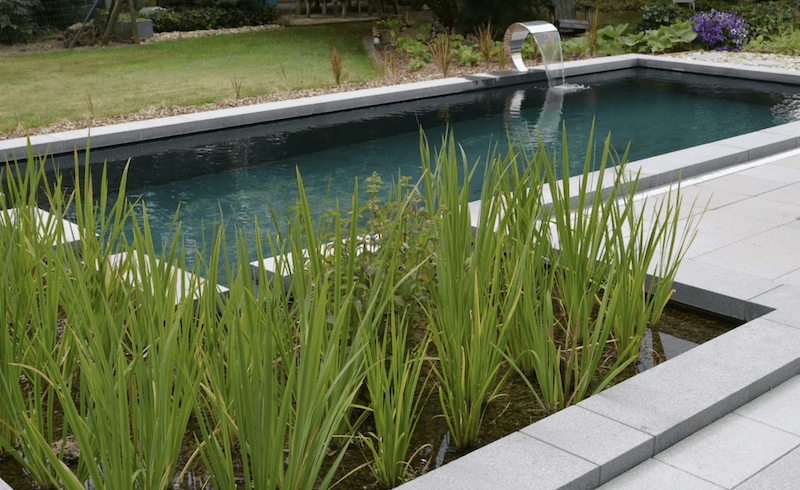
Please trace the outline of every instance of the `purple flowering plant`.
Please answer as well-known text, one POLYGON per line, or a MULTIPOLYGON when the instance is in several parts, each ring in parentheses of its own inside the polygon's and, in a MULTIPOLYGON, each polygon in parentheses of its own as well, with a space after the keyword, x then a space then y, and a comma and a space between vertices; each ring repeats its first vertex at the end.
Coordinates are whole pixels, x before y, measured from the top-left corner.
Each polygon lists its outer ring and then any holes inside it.
POLYGON ((706 43, 709 48, 713 48, 719 51, 731 51, 738 52, 748 40, 749 36, 749 27, 747 22, 731 13, 720 12, 712 8, 710 12, 701 12, 692 17, 690 20, 693 24, 693 28, 697 33, 700 40, 706 43))

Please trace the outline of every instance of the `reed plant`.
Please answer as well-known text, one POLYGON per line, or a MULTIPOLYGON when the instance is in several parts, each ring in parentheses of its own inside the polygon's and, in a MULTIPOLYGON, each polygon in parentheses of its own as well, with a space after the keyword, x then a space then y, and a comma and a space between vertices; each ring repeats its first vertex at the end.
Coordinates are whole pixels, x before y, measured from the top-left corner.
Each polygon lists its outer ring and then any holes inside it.
MULTIPOLYGON (((42 240, 38 230, 28 231, 25 237, 31 251, 45 244, 47 269, 40 304, 29 307, 28 315, 38 310, 46 313, 32 338, 38 341, 32 354, 17 356, 13 365, 21 368, 33 388, 27 406, 17 411, 25 465, 41 483, 45 475, 54 485, 77 489, 90 480, 93 488, 170 488, 181 443, 198 388, 195 355, 191 347, 194 333, 191 307, 176 300, 177 280, 173 269, 157 265, 146 218, 142 228, 134 227, 135 239, 129 245, 120 231, 132 215, 131 207, 124 199, 124 178, 118 198, 109 209, 105 174, 99 194, 93 194, 90 177, 82 177, 76 156, 76 177, 79 183, 69 201, 80 225, 80 246, 66 245, 60 218, 66 210, 57 185, 56 192, 45 191, 51 217, 55 216, 54 240, 42 240), (77 468, 68 467, 61 460, 68 432, 81 448, 77 468), (52 413, 54 406, 63 411, 62 427, 57 432, 52 413), (36 414, 47 410, 46 425, 36 414), (63 331, 55 329, 63 313, 63 331), (51 447, 58 442, 62 449, 58 454, 51 447)), ((41 180, 45 162, 29 160, 26 174, 41 180)), ((13 392, 12 378, 3 373, 3 391, 13 392)), ((11 447, 14 441, 3 437, 3 447, 11 447)), ((15 220, 14 227, 19 233, 18 224, 28 220, 15 220)), ((14 189, 14 177, 6 180, 14 189)), ((30 200, 34 209, 39 197, 30 200)))
POLYGON ((449 35, 445 34, 440 34, 429 43, 429 48, 433 60, 442 71, 444 77, 446 78, 448 74, 451 62, 451 44, 449 35))
MULTIPOLYGON (((263 271, 257 285, 241 273, 237 276, 221 314, 220 324, 209 338, 218 351, 210 357, 228 359, 227 366, 217 363, 207 363, 203 404, 198 410, 204 442, 202 457, 212 472, 216 488, 227 488, 236 484, 232 464, 233 459, 241 459, 246 482, 254 488, 328 488, 355 430, 365 413, 351 421, 353 401, 367 374, 368 345, 383 325, 384 315, 400 281, 395 281, 391 272, 397 269, 396 258, 401 242, 398 227, 387 230, 387 240, 376 263, 376 281, 359 308, 354 305, 356 256, 365 250, 362 239, 357 235, 358 193, 354 192, 349 223, 342 222, 337 207, 332 227, 318 226, 312 220, 301 177, 298 173, 300 200, 291 217, 291 233, 286 237, 280 237, 273 249, 280 271, 292 271, 289 288, 271 287, 263 271), (325 454, 335 445, 340 445, 337 457, 327 465, 325 473, 321 475, 325 454), (239 456, 235 451, 236 441, 239 445, 239 456)), ((239 256, 245 261, 248 254, 242 249, 239 256)), ((263 260, 263 251, 258 249, 259 260, 263 260)))
POLYGON ((388 72, 387 65, 387 60, 379 55, 377 58, 370 58, 370 64, 375 72, 378 76, 382 77, 386 76, 388 72))
POLYGON ((495 47, 493 36, 494 32, 490 21, 489 23, 477 26, 474 33, 478 43, 479 52, 484 62, 490 61, 495 47))
POLYGON ((332 44, 330 51, 330 57, 329 55, 332 71, 334 76, 334 80, 336 85, 340 85, 344 82, 345 76, 342 61, 341 55, 337 49, 335 44, 332 44))
MULTIPOLYGON (((47 463, 47 455, 54 453, 50 446, 44 449, 25 436, 30 433, 41 434, 49 440, 66 437, 67 425, 60 430, 55 419, 57 408, 54 394, 33 367, 38 366, 61 344, 68 350, 68 342, 59 339, 60 299, 62 278, 52 262, 55 248, 64 232, 62 222, 39 210, 37 200, 40 190, 60 206, 60 181, 52 187, 43 180, 44 156, 35 157, 29 145, 28 152, 27 170, 23 172, 17 162, 7 163, 2 177, 8 182, 6 191, 0 195, 0 249, 3 265, 0 275, 0 304, 3 320, 0 326, 0 396, 4 400, 0 407, 0 453, 6 451, 25 467, 34 480, 40 484, 50 481, 52 470, 47 463)), ((65 359, 61 368, 71 372, 74 368, 74 363, 65 359)))
POLYGON ((427 387, 430 374, 423 378, 423 367, 427 359, 428 335, 413 349, 407 348, 409 330, 408 317, 404 315, 397 319, 394 310, 390 310, 388 326, 371 342, 367 351, 368 367, 366 382, 370 398, 370 409, 376 429, 363 439, 374 459, 370 467, 380 486, 391 488, 415 476, 410 462, 414 456, 408 454, 412 438, 420 416, 421 404, 427 387))
POLYGON ((285 69, 283 63, 279 63, 280 70, 274 70, 279 77, 280 83, 284 90, 291 91, 291 85, 288 80, 288 76, 285 69))
POLYGON ((234 91, 234 94, 236 100, 241 99, 242 80, 238 79, 235 75, 231 80, 231 84, 234 91))
POLYGON ((506 51, 503 43, 499 41, 495 41, 495 47, 493 51, 495 55, 501 70, 505 69, 505 68, 508 63, 508 55, 506 51))
MULTIPOLYGON (((397 186, 390 190, 388 199, 380 205, 376 201, 381 180, 375 175, 369 178, 369 199, 365 208, 371 212, 366 230, 376 257, 380 274, 373 283, 373 288, 383 288, 381 317, 372 317, 380 322, 371 324, 372 335, 367 352, 366 383, 375 430, 362 439, 374 457, 370 467, 378 483, 387 487, 393 487, 415 476, 410 463, 419 449, 409 456, 410 445, 420 415, 421 403, 431 373, 422 379, 423 366, 426 362, 430 335, 426 331, 413 348, 408 347, 410 335, 419 316, 415 310, 428 299, 425 295, 432 266, 430 246, 427 224, 437 223, 437 217, 431 216, 419 206, 421 197, 417 189, 418 185, 411 186, 408 179, 398 175, 397 186)), ((376 262, 368 260, 366 267, 375 267, 369 262, 376 262)))
MULTIPOLYGON (((480 426, 487 404, 498 396, 504 380, 498 378, 507 342, 509 319, 514 316, 520 292, 518 277, 505 275, 511 268, 503 268, 503 262, 509 243, 505 234, 495 232, 497 222, 506 219, 502 213, 500 200, 490 199, 482 202, 478 227, 473 238, 468 196, 469 182, 477 167, 468 165, 465 155, 461 154, 463 167, 459 173, 459 156, 451 133, 435 156, 435 171, 427 142, 423 137, 421 148, 425 178, 426 208, 443 210, 439 233, 439 245, 435 259, 437 280, 432 289, 429 319, 438 359, 436 374, 439 385, 439 398, 450 432, 451 439, 456 447, 463 448, 476 444, 480 426)), ((510 152, 502 159, 493 157, 492 165, 486 165, 482 196, 492 196, 508 165, 514 162, 514 154, 510 152)))

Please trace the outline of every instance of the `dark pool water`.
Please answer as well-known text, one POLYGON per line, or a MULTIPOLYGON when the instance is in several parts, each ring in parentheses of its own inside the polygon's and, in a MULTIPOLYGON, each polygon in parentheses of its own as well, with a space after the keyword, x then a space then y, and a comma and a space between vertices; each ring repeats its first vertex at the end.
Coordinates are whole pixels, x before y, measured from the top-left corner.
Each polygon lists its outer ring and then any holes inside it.
MULTIPOLYGON (((397 172, 414 177, 420 176, 419 127, 424 129, 432 145, 439 146, 446 127, 450 126, 470 163, 485 161, 488 149, 495 144, 505 149, 509 137, 531 150, 538 130, 547 149, 561 157, 562 126, 566 125, 571 173, 582 170, 593 124, 597 148, 609 134, 613 147, 621 154, 629 143, 631 161, 754 131, 799 119, 800 87, 638 68, 568 79, 568 83, 584 85, 588 88, 559 96, 549 93, 545 82, 503 88, 305 118, 93 151, 92 162, 108 161, 112 183, 118 180, 127 158, 131 158, 127 196, 145 202, 157 247, 168 238, 177 208, 191 266, 194 246, 201 246, 203 233, 222 223, 227 224, 227 242, 233 250, 236 228, 244 228, 250 250, 255 251, 255 241, 286 227, 286 210, 298 200, 296 172, 299 168, 315 215, 321 215, 338 198, 348 205, 356 178, 360 181, 376 172, 388 183, 397 172), (277 223, 271 219, 269 204, 277 211, 277 223), (253 227, 258 216, 259 230, 253 227)), ((471 199, 480 199, 480 177, 471 184, 471 199)), ((56 167, 70 168, 72 157, 56 160, 56 167)), ((601 152, 595 148, 591 158, 599 158, 601 152)))

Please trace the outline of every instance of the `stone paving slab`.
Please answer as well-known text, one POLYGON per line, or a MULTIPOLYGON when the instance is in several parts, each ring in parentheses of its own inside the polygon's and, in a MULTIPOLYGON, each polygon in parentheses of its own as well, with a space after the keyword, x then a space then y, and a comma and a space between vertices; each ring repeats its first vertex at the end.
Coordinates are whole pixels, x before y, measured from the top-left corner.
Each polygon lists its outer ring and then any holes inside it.
POLYGON ((482 448, 423 475, 401 486, 403 490, 429 489, 446 490, 459 490, 534 489, 561 488, 564 484, 571 483, 570 489, 591 489, 597 487, 600 476, 599 466, 519 432, 516 432, 482 448))
POLYGON ((800 286, 796 286, 783 284, 752 298, 753 301, 775 309, 766 315, 762 318, 800 328, 800 286))
MULTIPOLYGON (((800 244, 800 227, 795 227, 784 225, 768 230, 764 232, 742 240, 740 243, 747 244, 762 248, 760 250, 774 250, 789 253, 796 253, 798 249, 798 244, 800 244)), ((759 219, 755 216, 754 219, 759 219)))
MULTIPOLYGON (((142 277, 142 268, 148 276, 152 266, 160 267, 160 261, 152 259, 145 255, 141 256, 145 261, 143 268, 139 263, 140 258, 138 255, 134 256, 130 256, 125 253, 120 253, 109 256, 109 263, 114 267, 128 267, 127 271, 123 276, 124 280, 136 288, 141 288, 144 281, 142 277)), ((180 302, 184 297, 191 297, 196 301, 201 297, 207 283, 204 279, 200 278, 189 272, 183 270, 175 266, 170 266, 170 273, 174 278, 177 289, 175 297, 176 304, 180 302)), ((228 292, 228 288, 216 284, 217 291, 223 295, 228 292)))
POLYGON ((785 285, 800 286, 800 270, 797 270, 782 276, 778 277, 776 280, 780 282, 785 285))
POLYGON ((703 187, 715 190, 719 190, 744 194, 748 196, 754 196, 766 193, 787 186, 785 184, 768 179, 750 176, 743 176, 738 173, 734 173, 702 183, 703 187))
POLYGON ((781 276, 800 269, 800 254, 776 249, 767 249, 744 241, 740 241, 706 253, 696 258, 696 261, 721 267, 738 272, 742 272, 748 275, 774 280, 781 276))
POLYGON ((683 354, 673 362, 666 362, 581 402, 579 406, 654 436, 656 453, 663 450, 777 385, 800 370, 800 333, 791 327, 762 319, 757 319, 683 354))
MULTIPOLYGON (((35 213, 34 220, 36 221, 39 238, 43 238, 48 235, 52 236, 59 231, 59 225, 64 234, 56 241, 68 245, 80 245, 80 230, 78 226, 67 220, 61 219, 42 209, 36 208, 33 212, 35 213)), ((12 225, 16 220, 18 213, 18 209, 9 209, 4 211, 0 210, 0 224, 12 225)))
POLYGON ((748 198, 749 195, 739 192, 715 189, 707 187, 702 184, 699 184, 681 188, 681 196, 684 202, 693 204, 696 208, 703 209, 707 211, 713 210, 732 203, 741 201, 748 198))
POLYGON ((754 475, 800 445, 800 437, 762 424, 737 414, 732 413, 691 435, 655 456, 657 460, 725 488, 733 488, 754 475))
MULTIPOLYGON (((767 128, 761 131, 771 133, 780 134, 788 136, 798 136, 800 133, 800 121, 795 121, 784 124, 767 128)), ((800 164, 800 160, 796 159, 800 164)))
POLYGON ((642 171, 640 179, 640 189, 642 190, 653 187, 662 186, 676 181, 680 178, 688 178, 747 161, 747 150, 724 145, 717 143, 706 144, 644 159, 635 162, 628 170, 636 170, 639 166, 642 171))
POLYGON ((756 220, 735 214, 728 211, 726 206, 706 212, 701 219, 702 227, 702 231, 707 234, 713 235, 727 239, 730 243, 734 243, 748 237, 754 236, 767 231, 774 227, 774 223, 763 220, 756 220))
POLYGON ((762 130, 721 140, 717 142, 721 145, 729 146, 747 151, 745 157, 746 161, 757 159, 780 152, 788 151, 797 147, 798 138, 797 134, 792 135, 788 135, 762 130))
POLYGON ((776 201, 765 198, 763 194, 746 200, 729 204, 723 207, 725 212, 744 217, 753 220, 758 220, 781 225, 790 223, 797 220, 800 215, 800 203, 793 203, 776 201))
POLYGON ((661 489, 700 490, 719 490, 723 488, 714 484, 654 459, 649 459, 608 483, 601 486, 598 490, 628 490, 661 489))
POLYGON ((800 414, 798 410, 800 406, 800 375, 795 377, 738 409, 734 413, 772 427, 795 435, 800 436, 800 414))
POLYGON ((773 281, 760 277, 747 274, 734 272, 727 268, 700 262, 695 259, 685 259, 676 275, 676 288, 675 300, 692 306, 705 308, 706 310, 722 314, 726 312, 736 318, 745 319, 745 303, 749 301, 759 302, 754 298, 769 291, 776 287, 773 281))
POLYGON ((783 186, 761 194, 761 197, 768 200, 787 203, 797 203, 798 196, 800 196, 800 183, 796 183, 784 186, 783 186))
POLYGON ((711 235, 698 231, 694 237, 691 244, 688 249, 685 258, 690 259, 696 258, 702 255, 719 249, 729 244, 728 239, 719 236, 711 235))
POLYGON ((800 84, 800 73, 795 71, 777 68, 755 67, 724 63, 720 63, 697 60, 668 58, 654 55, 639 55, 638 66, 661 69, 669 69, 679 71, 685 70, 690 73, 696 73, 710 75, 731 77, 752 80, 766 81, 791 84, 800 84))
MULTIPOLYGON (((773 164, 779 166, 792 168, 796 168, 800 169, 800 155, 795 155, 790 156, 782 158, 773 162, 773 164)), ((800 132, 800 125, 797 125, 797 123, 792 123, 797 126, 792 126, 791 131, 800 132)), ((771 129, 779 129, 785 127, 789 125, 782 125, 771 129)))
POLYGON ((800 448, 798 448, 759 472, 749 479, 734 488, 738 490, 797 490, 800 479, 800 448))
POLYGON ((589 411, 579 406, 571 406, 521 430, 521 432, 580 457, 600 466, 600 484, 607 482, 625 471, 638 462, 648 458, 653 452, 654 438, 650 435, 589 411))
POLYGON ((800 168, 788 167, 783 165, 771 164, 766 164, 756 167, 738 172, 739 175, 761 179, 772 180, 785 185, 800 182, 800 168))

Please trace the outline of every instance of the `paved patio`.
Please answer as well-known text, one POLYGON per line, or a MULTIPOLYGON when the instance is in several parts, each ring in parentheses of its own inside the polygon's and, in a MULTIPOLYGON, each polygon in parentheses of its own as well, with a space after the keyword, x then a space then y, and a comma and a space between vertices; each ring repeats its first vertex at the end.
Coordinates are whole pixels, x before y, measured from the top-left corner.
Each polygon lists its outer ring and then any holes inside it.
MULTIPOLYGON (((709 203, 707 211, 700 221, 697 236, 680 270, 678 281, 776 309, 757 320, 766 328, 800 328, 800 153, 794 152, 696 179, 696 183, 683 189, 683 197, 709 203)), ((602 490, 644 488, 717 489, 796 489, 800 483, 800 375, 794 377, 661 452, 602 486, 602 490)))

